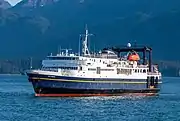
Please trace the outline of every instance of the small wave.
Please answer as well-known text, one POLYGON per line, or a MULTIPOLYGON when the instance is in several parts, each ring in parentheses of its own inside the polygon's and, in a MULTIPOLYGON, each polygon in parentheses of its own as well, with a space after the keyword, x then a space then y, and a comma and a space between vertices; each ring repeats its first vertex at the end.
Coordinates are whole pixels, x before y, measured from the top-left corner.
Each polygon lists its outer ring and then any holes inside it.
MULTIPOLYGON (((161 96, 177 96, 178 95, 177 93, 160 93, 159 95, 161 96)), ((180 94, 179 94, 180 95, 180 94)))
POLYGON ((1 98, 6 97, 17 97, 28 96, 32 96, 34 94, 31 92, 0 92, 0 94, 1 98))
POLYGON ((125 96, 101 96, 97 97, 99 96, 96 96, 92 97, 94 96, 90 97, 73 97, 73 99, 78 100, 127 100, 128 99, 133 100, 147 98, 147 96, 139 96, 127 95, 125 96))

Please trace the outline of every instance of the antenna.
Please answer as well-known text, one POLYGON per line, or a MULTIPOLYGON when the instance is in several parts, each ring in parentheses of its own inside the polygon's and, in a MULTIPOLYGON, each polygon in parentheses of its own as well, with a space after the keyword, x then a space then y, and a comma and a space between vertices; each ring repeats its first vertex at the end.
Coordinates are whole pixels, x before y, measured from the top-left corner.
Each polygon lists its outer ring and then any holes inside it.
POLYGON ((80 47, 81 43, 80 45, 82 38, 81 34, 80 36, 79 34, 79 43, 78 47, 79 45, 78 50, 79 48, 78 53, 79 57, 81 53, 80 54, 80 50, 81 46, 80 47))
POLYGON ((61 45, 60 48, 60 52, 59 52, 61 55, 61 45))
POLYGON ((30 71, 32 68, 32 57, 30 57, 30 71))
POLYGON ((88 47, 88 36, 92 36, 94 34, 89 34, 87 26, 87 25, 86 23, 85 30, 85 34, 80 35, 83 36, 85 36, 83 43, 83 46, 82 51, 85 56, 88 55, 90 56, 90 53, 88 47))
POLYGON ((134 47, 137 47, 137 43, 135 39, 134 43, 134 47))
POLYGON ((61 46, 59 44, 58 49, 58 54, 61 54, 61 46))
POLYGON ((94 58, 95 56, 95 43, 94 46, 94 53, 93 51, 94 54, 94 58))

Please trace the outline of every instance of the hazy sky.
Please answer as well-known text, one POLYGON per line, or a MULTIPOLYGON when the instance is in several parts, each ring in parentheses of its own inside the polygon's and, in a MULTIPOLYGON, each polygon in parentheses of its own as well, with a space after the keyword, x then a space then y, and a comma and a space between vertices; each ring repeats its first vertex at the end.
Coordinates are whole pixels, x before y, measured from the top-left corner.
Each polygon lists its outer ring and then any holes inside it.
POLYGON ((5 0, 7 1, 12 5, 14 5, 21 1, 22 0, 5 0))

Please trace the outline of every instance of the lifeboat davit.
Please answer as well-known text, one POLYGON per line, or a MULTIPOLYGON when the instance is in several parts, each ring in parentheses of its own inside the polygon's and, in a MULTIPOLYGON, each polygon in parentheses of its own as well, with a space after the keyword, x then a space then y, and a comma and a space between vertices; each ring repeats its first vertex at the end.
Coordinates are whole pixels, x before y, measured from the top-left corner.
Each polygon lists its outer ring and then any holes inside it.
POLYGON ((128 55, 128 60, 131 61, 139 61, 140 59, 139 55, 136 53, 132 53, 128 55))

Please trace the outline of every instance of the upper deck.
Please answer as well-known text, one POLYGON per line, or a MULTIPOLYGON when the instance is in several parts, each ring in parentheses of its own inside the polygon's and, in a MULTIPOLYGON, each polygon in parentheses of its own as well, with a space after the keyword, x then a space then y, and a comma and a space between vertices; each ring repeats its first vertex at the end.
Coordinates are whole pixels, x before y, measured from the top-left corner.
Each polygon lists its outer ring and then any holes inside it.
POLYGON ((142 65, 147 65, 147 63, 149 67, 149 71, 152 72, 152 48, 147 46, 137 46, 136 44, 133 46, 132 47, 130 43, 128 43, 127 46, 116 46, 112 47, 104 48, 104 50, 110 49, 115 52, 117 53, 118 57, 122 57, 121 56, 122 53, 133 52, 137 52, 142 53, 143 57, 142 58, 143 62, 142 65), (147 56, 148 54, 148 57, 147 56), (148 59, 148 62, 147 60, 148 59))

